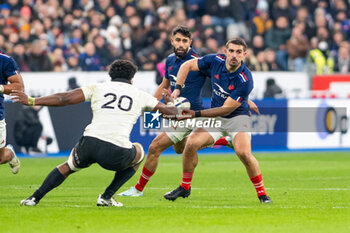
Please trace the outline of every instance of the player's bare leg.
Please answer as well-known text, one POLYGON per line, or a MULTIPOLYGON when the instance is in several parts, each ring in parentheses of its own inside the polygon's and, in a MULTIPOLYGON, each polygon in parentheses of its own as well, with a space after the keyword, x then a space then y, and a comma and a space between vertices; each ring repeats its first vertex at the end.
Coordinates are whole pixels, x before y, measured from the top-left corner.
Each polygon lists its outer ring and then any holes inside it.
POLYGON ((233 144, 237 155, 242 162, 246 168, 247 173, 257 192, 258 197, 261 203, 270 203, 272 202, 270 198, 266 194, 261 173, 260 167, 258 162, 251 152, 251 136, 245 132, 241 132, 236 134, 233 140, 233 144))
POLYGON ((189 196, 191 192, 191 184, 194 171, 198 163, 198 155, 197 151, 202 148, 206 146, 214 144, 214 140, 210 134, 205 130, 200 128, 188 136, 186 143, 183 154, 183 171, 182 182, 180 186, 176 189, 165 194, 164 196, 166 199, 174 201, 179 197, 183 197, 184 198, 189 196))

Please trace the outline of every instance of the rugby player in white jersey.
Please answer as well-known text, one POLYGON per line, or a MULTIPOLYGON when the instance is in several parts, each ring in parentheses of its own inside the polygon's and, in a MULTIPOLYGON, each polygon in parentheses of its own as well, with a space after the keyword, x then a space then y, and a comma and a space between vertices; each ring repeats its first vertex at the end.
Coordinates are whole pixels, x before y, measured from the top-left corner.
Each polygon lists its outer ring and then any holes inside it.
POLYGON ((97 206, 122 206, 122 204, 113 200, 114 193, 127 181, 134 175, 144 157, 144 151, 141 144, 130 142, 129 137, 133 126, 145 108, 162 113, 164 117, 175 116, 178 110, 173 106, 167 106, 159 102, 156 98, 145 92, 139 90, 132 85, 132 79, 138 68, 128 60, 116 60, 111 65, 109 70, 110 82, 96 84, 76 89, 69 92, 55 94, 48 96, 37 98, 32 98, 20 91, 15 91, 11 94, 13 102, 19 102, 26 105, 55 106, 62 106, 80 103, 86 101, 91 101, 91 107, 93 114, 92 122, 86 127, 83 136, 72 150, 68 160, 51 171, 44 181, 40 188, 35 191, 31 196, 21 201, 20 204, 27 206, 35 206, 43 198, 45 194, 61 184, 69 175, 83 168, 89 167, 92 163, 97 163, 102 167, 108 170, 116 171, 114 178, 103 194, 99 195, 97 201, 97 206))

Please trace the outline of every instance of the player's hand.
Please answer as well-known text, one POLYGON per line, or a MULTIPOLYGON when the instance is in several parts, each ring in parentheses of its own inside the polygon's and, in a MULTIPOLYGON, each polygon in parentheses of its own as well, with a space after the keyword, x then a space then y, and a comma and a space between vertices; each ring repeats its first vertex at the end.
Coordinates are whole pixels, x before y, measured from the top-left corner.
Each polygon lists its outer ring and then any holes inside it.
POLYGON ((256 104, 252 101, 248 100, 248 104, 251 110, 257 114, 260 115, 260 113, 259 109, 256 104))
POLYGON ((172 92, 171 97, 175 99, 176 98, 180 95, 180 90, 178 89, 176 89, 172 92))
POLYGON ((174 99, 172 98, 168 89, 163 89, 162 94, 162 98, 164 99, 164 103, 167 104, 170 102, 173 103, 174 101, 174 99))
POLYGON ((25 105, 29 106, 28 99, 28 95, 26 94, 22 91, 16 90, 12 90, 10 94, 11 97, 9 98, 13 101, 11 102, 17 103, 21 103, 25 105))

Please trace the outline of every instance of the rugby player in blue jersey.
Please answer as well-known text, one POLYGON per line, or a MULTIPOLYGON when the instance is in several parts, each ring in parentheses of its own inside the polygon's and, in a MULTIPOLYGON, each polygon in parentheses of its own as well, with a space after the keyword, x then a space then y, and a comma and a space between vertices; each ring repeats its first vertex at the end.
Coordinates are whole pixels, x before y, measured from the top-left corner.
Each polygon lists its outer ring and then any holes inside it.
POLYGON ((11 169, 12 173, 16 174, 19 170, 20 166, 20 162, 15 153, 14 149, 11 144, 5 147, 6 141, 6 126, 5 119, 4 98, 4 94, 10 94, 12 90, 19 90, 24 91, 24 86, 22 78, 19 72, 19 68, 13 58, 7 55, 7 54, 0 50, 0 164, 8 163, 11 169))
MULTIPOLYGON (((138 182, 135 186, 117 195, 126 196, 143 196, 143 190, 150 178, 155 173, 158 163, 160 154, 169 147, 173 145, 175 152, 179 154, 182 153, 185 145, 187 136, 192 132, 193 128, 189 127, 183 128, 178 127, 176 128, 170 128, 167 132, 163 132, 154 139, 149 148, 147 157, 138 182)), ((165 93, 169 93, 168 89, 174 92, 178 72, 182 64, 189 60, 198 59, 199 55, 191 47, 191 34, 188 28, 182 26, 178 26, 172 31, 171 43, 175 52, 167 57, 165 65, 165 75, 154 96, 159 100, 163 98, 165 93)), ((191 109, 195 111, 202 109, 202 103, 201 90, 208 74, 198 71, 190 72, 186 80, 183 84, 182 90, 179 96, 187 98, 191 104, 191 109)), ((215 145, 227 145, 228 143, 225 136, 215 145)), ((252 109, 258 112, 256 105, 252 102, 250 102, 252 109)))
POLYGON ((191 190, 191 184, 194 171, 198 161, 198 156, 197 151, 201 148, 212 145, 220 138, 226 134, 231 136, 235 151, 237 155, 246 168, 248 175, 256 190, 259 199, 261 203, 272 203, 271 199, 266 194, 263 182, 260 168, 258 162, 251 152, 251 125, 249 117, 249 112, 248 97, 253 88, 253 80, 251 72, 245 65, 243 61, 246 55, 246 50, 247 46, 244 40, 240 38, 233 38, 226 43, 225 54, 217 54, 207 55, 199 59, 193 59, 184 63, 177 74, 177 79, 175 89, 172 94, 173 99, 177 97, 181 94, 183 85, 187 79, 189 72, 202 72, 211 77, 211 81, 213 90, 211 101, 211 109, 194 111, 190 109, 184 112, 191 117, 218 117, 215 119, 221 122, 221 127, 199 128, 195 129, 188 137, 183 153, 183 175, 181 185, 176 189, 165 194, 164 197, 169 200, 175 200, 179 197, 189 197, 191 190))

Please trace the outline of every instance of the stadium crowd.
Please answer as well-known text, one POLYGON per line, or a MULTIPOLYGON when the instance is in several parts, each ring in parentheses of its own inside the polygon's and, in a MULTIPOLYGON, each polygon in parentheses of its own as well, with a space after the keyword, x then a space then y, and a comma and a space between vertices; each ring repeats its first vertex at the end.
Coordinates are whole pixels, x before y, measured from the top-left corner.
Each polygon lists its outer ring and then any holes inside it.
POLYGON ((223 48, 225 41, 234 36, 242 36, 250 46, 245 64, 253 71, 304 71, 313 66, 313 72, 320 74, 337 72, 346 73, 350 71, 349 38, 350 40, 349 2, 344 0, 204 0, 82 0, 0 0, 0 49, 13 56, 22 71, 95 71, 104 70, 116 58, 122 58, 134 61, 141 70, 157 70, 162 74, 164 70, 164 58, 172 52, 169 38, 171 30, 178 25, 185 25, 191 29, 193 37, 193 47, 202 55, 216 52, 223 48))

